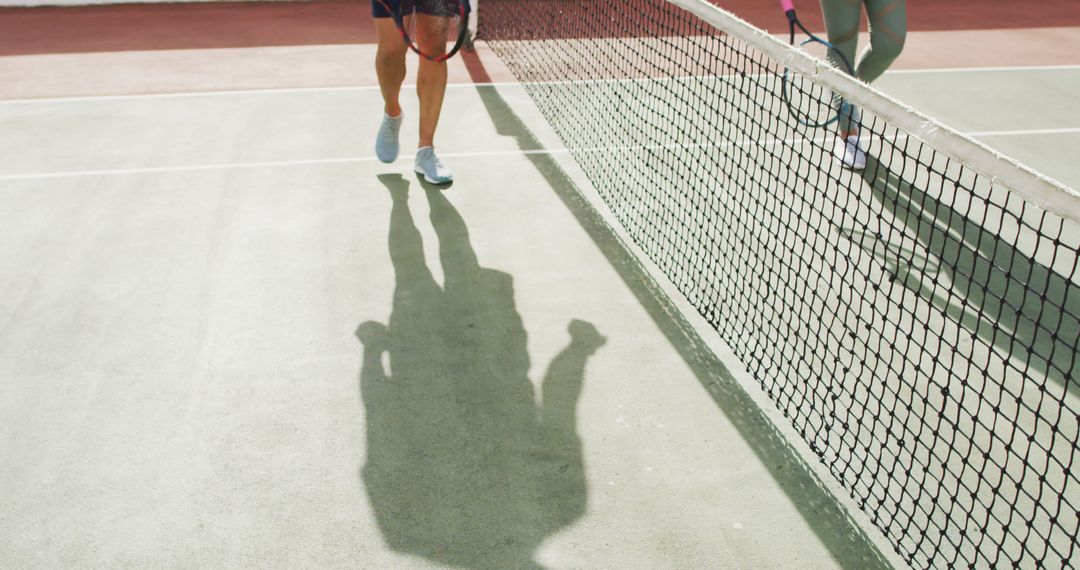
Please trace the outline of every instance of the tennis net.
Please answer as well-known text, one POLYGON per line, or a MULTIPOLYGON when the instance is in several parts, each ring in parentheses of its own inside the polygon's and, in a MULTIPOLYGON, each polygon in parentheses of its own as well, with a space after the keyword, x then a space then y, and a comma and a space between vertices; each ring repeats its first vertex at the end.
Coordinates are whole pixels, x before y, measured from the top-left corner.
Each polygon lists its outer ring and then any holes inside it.
POLYGON ((818 458, 908 564, 914 567, 1071 567, 1077 547, 1080 483, 1073 467, 1080 431, 1077 376, 1080 335, 1080 196, 867 87, 702 0, 482 0, 478 35, 515 74, 630 238, 716 330, 818 458), (864 172, 848 171, 833 158, 834 131, 802 126, 781 93, 787 84, 805 100, 831 106, 833 92, 862 110, 856 118, 868 159, 864 172))

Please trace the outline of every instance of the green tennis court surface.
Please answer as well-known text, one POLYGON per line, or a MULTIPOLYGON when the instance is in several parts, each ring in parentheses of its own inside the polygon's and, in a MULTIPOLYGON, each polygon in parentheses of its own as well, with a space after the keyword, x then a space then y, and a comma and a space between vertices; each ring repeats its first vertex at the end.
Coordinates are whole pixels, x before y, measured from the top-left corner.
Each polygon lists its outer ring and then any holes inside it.
POLYGON ((936 73, 912 71, 887 74, 875 85, 925 113, 944 118, 948 124, 1025 163, 1073 188, 1080 187, 1080 168, 1071 157, 1080 144, 1080 114, 1074 109, 1071 95, 1080 87, 1080 66, 1060 66, 1043 68, 973 69, 936 73))
MULTIPOLYGON (((551 567, 593 567, 619 563, 665 568, 719 562, 779 567, 798 560, 829 568, 835 556, 859 566, 876 557, 845 520, 723 368, 701 350, 603 226, 574 197, 575 187, 548 154, 522 155, 520 148, 541 146, 523 126, 528 101, 519 88, 453 88, 446 106, 464 111, 444 123, 446 148, 473 149, 483 140, 479 156, 450 156, 458 178, 435 220, 424 188, 399 165, 329 160, 365 150, 377 117, 350 111, 377 105, 377 91, 259 94, 4 106, 4 112, 37 118, 35 149, 74 145, 72 133, 82 131, 80 149, 99 149, 90 136, 114 146, 110 156, 69 150, 54 157, 8 149, 5 173, 110 169, 108 174, 4 180, 4 280, 10 293, 3 347, 6 444, 13 459, 4 525, 13 537, 3 551, 12 563, 94 565, 137 559, 151 565, 226 564, 242 558, 277 564, 333 566, 359 561, 386 568, 455 563, 471 567, 521 567, 529 558, 551 567), (454 377, 461 356, 495 364, 489 372, 461 363, 485 389, 465 402, 434 386, 410 405, 381 411, 400 422, 414 419, 432 431, 429 454, 411 448, 420 430, 370 433, 359 386, 365 348, 353 333, 367 320, 388 324, 415 345, 391 348, 388 373, 454 377), (576 419, 559 425, 581 439, 581 455, 564 457, 535 450, 535 460, 508 468, 488 459, 502 445, 521 451, 501 433, 459 431, 440 423, 468 409, 523 429, 536 420, 527 380, 541 384, 551 371, 580 394, 576 419), (482 272, 504 286, 464 291, 456 302, 435 288, 427 303, 472 306, 472 324, 509 335, 505 342, 469 349, 446 338, 445 326, 471 324, 440 314, 399 315, 392 301, 427 271, 442 285, 446 269, 438 248, 456 239, 459 258, 472 249, 482 272), (404 492, 423 486, 425 495, 370 496, 359 473, 371 446, 384 446, 404 492), (374 509, 378 501, 414 502, 429 518, 390 521, 384 530, 374 509), (548 492, 572 502, 554 506, 554 522, 536 520, 543 507, 531 471, 558 473, 548 492), (607 341, 593 353, 575 344, 567 328, 576 320, 590 323, 607 341), (128 173, 123 170, 226 162, 251 166, 128 173), (397 277, 389 248, 421 248, 397 277), (412 219, 391 218, 395 194, 403 198, 412 219), (724 389, 722 414, 700 380, 724 389), (321 157, 315 164, 267 164, 297 158, 321 157)), ((391 406, 392 395, 366 405, 391 406)))
MULTIPOLYGON (((1021 527, 1053 541, 1039 553, 1050 561, 1077 524, 1041 517, 1029 528, 1016 512, 1039 511, 1023 466, 978 425, 994 414, 964 416, 956 411, 998 403, 1024 434, 1047 435, 1052 402, 1076 410, 1075 387, 1056 374, 1070 366, 1068 337, 1029 336, 1043 370, 1010 368, 1013 335, 979 326, 1006 318, 1006 307, 990 303, 1002 275, 952 272, 972 250, 1029 260, 1024 272, 1058 288, 1076 288, 1076 267, 1023 224, 1044 224, 1042 212, 1018 206, 1015 217, 956 242, 941 221, 948 207, 977 217, 963 192, 925 192, 930 180, 972 176, 951 161, 927 176, 911 174, 920 156, 881 146, 875 156, 891 168, 816 182, 806 162, 791 171, 801 182, 788 188, 776 177, 793 148, 821 154, 824 137, 778 126, 765 138, 740 136, 745 127, 644 81, 540 82, 539 88, 578 98, 582 132, 603 133, 613 124, 591 123, 619 96, 634 95, 635 113, 707 114, 692 140, 662 138, 667 125, 601 146, 568 143, 525 87, 501 78, 493 83, 451 85, 437 142, 457 181, 444 192, 425 186, 410 172, 416 99, 405 93, 404 156, 391 166, 375 162, 371 145, 382 101, 372 85, 92 97, 0 100, 0 449, 7 460, 0 473, 0 564, 11 567, 200 566, 427 568, 869 568, 907 565, 890 541, 912 542, 874 527, 899 512, 929 528, 987 500, 1005 553, 1031 568, 1036 554, 1003 538, 1021 527), (800 203, 806 215, 780 219, 792 236, 831 235, 850 249, 836 264, 854 281, 834 289, 820 261, 807 261, 803 271, 821 276, 808 295, 844 309, 829 320, 813 312, 765 317, 777 328, 748 328, 739 336, 763 350, 747 361, 699 307, 722 285, 745 313, 770 305, 770 295, 738 272, 713 273, 698 281, 667 281, 664 260, 704 260, 724 255, 719 244, 689 240, 676 251, 634 245, 636 227, 662 237, 669 220, 698 220, 699 203, 688 197, 661 204, 642 195, 614 214, 601 195, 619 187, 684 188, 663 175, 677 156, 689 156, 686 179, 706 175, 740 186, 767 212, 800 203), (864 511, 846 487, 855 471, 879 473, 904 451, 873 428, 852 436, 806 433, 790 419, 811 408, 897 418, 895 426, 937 425, 914 461, 945 458, 916 484, 945 505, 959 489, 974 489, 945 515, 918 511, 918 496, 864 511), (873 319, 874 305, 850 306, 890 272, 899 276, 890 310, 876 317, 903 332, 845 380, 839 369, 827 403, 800 372, 772 377, 776 391, 802 396, 779 409, 756 374, 790 363, 799 347, 778 337, 822 338, 820 355, 860 346, 843 335, 873 319), (895 367, 933 337, 966 346, 925 376, 895 367), (853 454, 840 481, 818 462, 818 449, 880 442, 876 459, 853 454), (763 158, 728 180, 704 167, 740 151, 763 158), (995 472, 1017 497, 1008 505, 978 477, 995 472), (964 452, 986 448, 993 454, 980 473, 963 468, 964 452), (598 183, 589 166, 614 158, 629 166, 598 183), (967 392, 942 394, 938 383, 962 379, 967 392), (1032 376, 1048 379, 1043 390, 1023 389, 1032 376), (815 232, 839 219, 840 234, 815 232), (963 365, 992 375, 963 376, 963 365)), ((1071 154, 1079 127, 1067 93, 1078 83, 1076 66, 948 72, 905 70, 881 79, 882 90, 1075 188, 1080 182, 1071 154)), ((775 246, 743 261, 791 304, 797 276, 771 271, 763 259, 788 267, 809 256, 775 246)), ((1047 461, 1076 454, 1075 419, 1060 416, 1054 439, 1038 440, 1027 454, 1047 461)), ((1074 475, 1048 474, 1060 514, 1077 504, 1074 475)), ((728 219, 716 226, 763 245, 774 226, 728 219)), ((677 80, 685 95, 726 90, 722 73, 677 80)), ((482 43, 470 69, 497 73, 504 64, 482 43)), ((734 107, 783 103, 732 91, 734 107)), ((960 561, 987 562, 967 546, 947 550, 960 561)), ((1075 225, 1058 224, 1060 243, 1076 243, 1075 225)), ((927 547, 919 542, 913 566, 928 566, 927 547)))

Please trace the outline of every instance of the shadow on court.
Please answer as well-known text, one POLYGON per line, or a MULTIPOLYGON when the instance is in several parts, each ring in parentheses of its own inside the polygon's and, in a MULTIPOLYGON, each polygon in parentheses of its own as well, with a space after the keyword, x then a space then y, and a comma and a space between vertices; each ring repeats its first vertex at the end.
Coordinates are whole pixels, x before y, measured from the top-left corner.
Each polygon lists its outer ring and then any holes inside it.
MULTIPOLYGON (((680 356, 712 396, 715 402, 793 503, 838 564, 846 568, 870 569, 891 567, 864 532, 847 514, 845 510, 758 406, 657 284, 635 254, 612 232, 607 223, 575 183, 550 155, 530 152, 527 157, 602 252, 680 356)), ((521 150, 543 149, 542 144, 506 102, 494 86, 478 86, 477 91, 499 134, 514 139, 521 150)), ((481 82, 485 76, 478 60, 469 61, 474 80, 481 82)))
POLYGON ((905 228, 905 233, 915 236, 924 254, 892 247, 886 254, 887 261, 898 273, 899 281, 996 351, 999 356, 1022 372, 1046 377, 1073 395, 1080 393, 1075 379, 1080 377, 1080 360, 1075 359, 1080 341, 1080 287, 1016 248, 1005 240, 899 176, 874 157, 869 157, 863 175, 875 197, 905 228))
POLYGON ((540 567, 532 559, 534 551, 548 537, 584 515, 587 490, 575 411, 588 359, 606 341, 590 323, 574 320, 569 325, 569 344, 552 360, 543 379, 539 406, 535 403, 533 386, 527 376, 530 364, 525 330, 515 305, 513 282, 510 274, 480 266, 465 221, 440 190, 426 188, 431 223, 437 236, 444 283, 437 283, 425 260, 420 234, 407 203, 410 183, 397 174, 378 177, 393 197, 388 244, 396 279, 392 312, 387 324, 364 322, 356 332, 363 345, 361 391, 367 419, 367 458, 361 474, 381 532, 391 549, 455 567, 500 569, 540 567), (389 368, 384 368, 383 355, 388 355, 389 368))

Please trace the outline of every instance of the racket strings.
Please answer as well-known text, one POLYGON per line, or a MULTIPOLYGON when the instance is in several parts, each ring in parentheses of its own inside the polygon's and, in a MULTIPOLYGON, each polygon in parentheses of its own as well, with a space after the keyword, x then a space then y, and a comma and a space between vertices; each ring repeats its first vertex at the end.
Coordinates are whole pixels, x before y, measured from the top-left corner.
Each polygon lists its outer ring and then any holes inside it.
POLYGON ((416 50, 428 56, 440 56, 446 54, 459 40, 466 24, 465 11, 461 2, 457 0, 405 0, 402 5, 402 28, 416 50))
MULTIPOLYGON (((784 76, 784 97, 790 111, 800 124, 811 127, 825 127, 839 123, 843 131, 858 121, 858 111, 838 94, 824 87, 819 83, 804 77, 792 70, 786 69, 784 76)), ((817 59, 826 62, 833 67, 850 74, 852 70, 845 56, 833 46, 812 36, 798 44, 800 50, 817 59)))

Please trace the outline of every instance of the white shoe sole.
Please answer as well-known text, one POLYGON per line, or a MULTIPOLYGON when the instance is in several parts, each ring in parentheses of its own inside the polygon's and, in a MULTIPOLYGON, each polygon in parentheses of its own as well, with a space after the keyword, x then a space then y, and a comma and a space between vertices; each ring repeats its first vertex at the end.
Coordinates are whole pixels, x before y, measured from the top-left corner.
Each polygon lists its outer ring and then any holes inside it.
POLYGON ((414 172, 423 176, 424 180, 430 184, 438 185, 442 185, 449 184, 454 181, 452 177, 448 180, 440 181, 433 179, 426 174, 422 169, 418 168, 414 168, 414 172))

